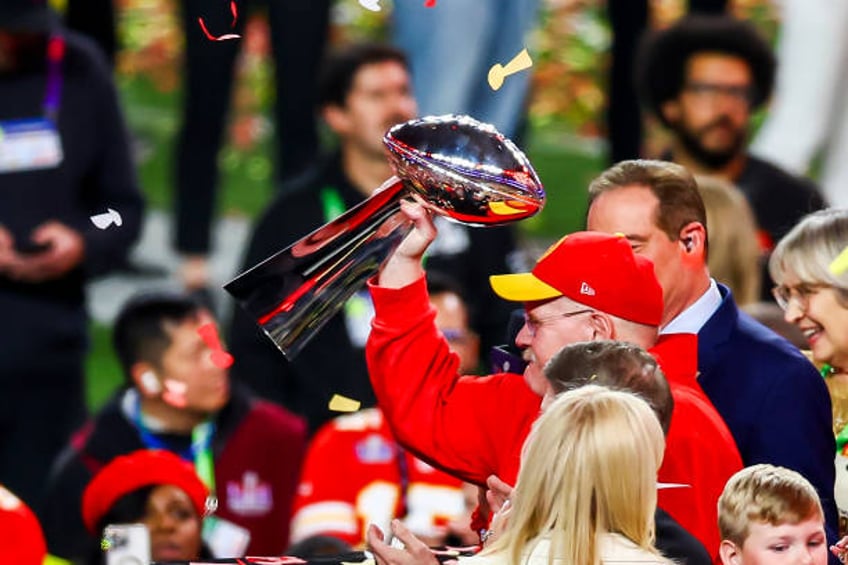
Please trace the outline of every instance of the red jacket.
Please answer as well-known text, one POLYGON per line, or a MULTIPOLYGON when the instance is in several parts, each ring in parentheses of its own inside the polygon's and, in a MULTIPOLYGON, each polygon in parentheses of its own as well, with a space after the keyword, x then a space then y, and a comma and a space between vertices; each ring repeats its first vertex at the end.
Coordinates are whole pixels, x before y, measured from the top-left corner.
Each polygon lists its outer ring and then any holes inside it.
MULTIPOLYGON (((370 284, 376 313, 366 352, 372 384, 380 406, 399 442, 419 457, 468 481, 482 485, 492 473, 513 485, 518 473, 522 444, 539 412, 541 399, 526 386, 522 376, 508 373, 479 377, 457 375, 458 359, 435 327, 435 310, 430 306, 423 278, 401 289, 389 289, 370 284)), ((742 466, 738 452, 726 427, 695 382, 697 367, 697 337, 692 334, 665 335, 649 352, 656 356, 668 379, 675 403, 664 459, 658 478, 660 482, 688 484, 692 487, 664 489, 660 492, 660 506, 701 541, 712 555, 716 555, 719 543, 716 514, 717 499, 728 477, 742 466)))
POLYGON ((661 335, 657 344, 648 351, 657 358, 668 381, 675 404, 667 437, 663 462, 658 474, 658 481, 664 483, 688 484, 690 487, 660 489, 658 493, 658 506, 667 512, 686 529, 698 538, 713 557, 717 558, 720 538, 717 526, 717 501, 728 479, 743 466, 735 441, 725 423, 696 381, 697 338, 695 334, 661 335))

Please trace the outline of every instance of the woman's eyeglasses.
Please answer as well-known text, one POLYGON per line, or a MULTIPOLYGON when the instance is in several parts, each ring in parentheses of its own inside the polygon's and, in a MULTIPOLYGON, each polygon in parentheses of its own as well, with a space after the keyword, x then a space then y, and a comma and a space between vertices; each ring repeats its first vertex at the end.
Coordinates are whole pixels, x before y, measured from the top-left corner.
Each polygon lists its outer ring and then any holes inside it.
POLYGON ((808 307, 810 297, 816 294, 822 290, 830 287, 830 285, 824 284, 809 284, 803 283, 795 286, 781 285, 776 286, 772 289, 772 293, 777 303, 782 310, 786 311, 794 300, 802 312, 806 311, 808 307))

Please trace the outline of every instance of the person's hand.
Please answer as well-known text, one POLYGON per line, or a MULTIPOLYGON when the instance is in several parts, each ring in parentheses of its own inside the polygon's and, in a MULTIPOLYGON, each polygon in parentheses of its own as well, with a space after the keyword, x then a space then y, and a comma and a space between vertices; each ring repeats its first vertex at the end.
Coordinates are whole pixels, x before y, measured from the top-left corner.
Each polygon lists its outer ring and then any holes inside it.
POLYGON ((507 526, 512 508, 510 501, 507 499, 493 516, 491 521, 488 535, 483 543, 483 547, 489 547, 494 541, 500 537, 505 530, 507 526))
POLYGON ((5 273, 8 269, 9 265, 13 264, 17 259, 17 254, 14 248, 14 239, 10 232, 0 223, 0 273, 5 273))
POLYGON ((507 484, 495 475, 490 475, 487 479, 486 483, 488 488, 486 494, 488 505, 492 512, 497 513, 501 508, 510 498, 514 489, 511 485, 507 484))
POLYGON ((31 239, 34 243, 48 246, 45 250, 31 255, 16 254, 5 269, 9 277, 16 280, 35 283, 57 278, 63 275, 81 263, 84 257, 85 247, 84 240, 79 232, 57 221, 49 221, 34 229, 31 239))
POLYGON ((438 565, 438 560, 432 552, 422 541, 417 538, 402 524, 400 520, 394 519, 391 523, 392 534, 404 543, 405 549, 394 548, 385 542, 383 532, 374 524, 369 525, 366 536, 369 549, 375 556, 378 565, 438 565))
POLYGON ((848 536, 846 536, 841 539, 835 544, 830 546, 830 551, 843 563, 848 563, 848 536))
POLYGON ((419 203, 402 199, 401 204, 401 212, 413 223, 413 228, 390 257, 379 274, 379 285, 390 288, 401 288, 419 279, 424 273, 422 263, 422 259, 426 250, 435 238, 437 231, 429 211, 419 203))
POLYGON ((494 514, 492 518, 488 534, 483 542, 484 547, 488 545, 501 534, 506 525, 511 510, 510 503, 510 498, 514 490, 512 486, 503 481, 495 475, 490 475, 486 480, 487 488, 485 494, 486 504, 494 514))

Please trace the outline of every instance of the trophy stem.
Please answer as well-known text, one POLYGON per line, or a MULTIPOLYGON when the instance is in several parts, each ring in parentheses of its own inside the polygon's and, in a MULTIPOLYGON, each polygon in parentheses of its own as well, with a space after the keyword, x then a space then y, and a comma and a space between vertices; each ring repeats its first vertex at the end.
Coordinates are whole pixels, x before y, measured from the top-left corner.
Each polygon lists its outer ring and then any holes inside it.
POLYGON ((229 282, 224 287, 249 313, 288 359, 292 359, 325 323, 331 317, 341 309, 348 298, 361 289, 367 279, 376 274, 383 262, 409 232, 412 223, 400 212, 400 202, 407 194, 400 178, 392 177, 368 199, 229 282))

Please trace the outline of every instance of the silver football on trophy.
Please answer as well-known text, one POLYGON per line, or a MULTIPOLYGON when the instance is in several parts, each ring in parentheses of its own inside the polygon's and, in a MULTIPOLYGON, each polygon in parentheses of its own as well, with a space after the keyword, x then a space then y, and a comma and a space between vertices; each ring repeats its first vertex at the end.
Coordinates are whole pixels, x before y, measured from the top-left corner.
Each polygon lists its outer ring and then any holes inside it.
POLYGON ((417 119, 392 127, 383 138, 398 176, 405 180, 407 187, 435 211, 451 219, 470 225, 499 225, 523 219, 533 215, 544 205, 545 195, 541 182, 526 157, 513 143, 488 124, 484 124, 466 116, 450 115, 417 119))

